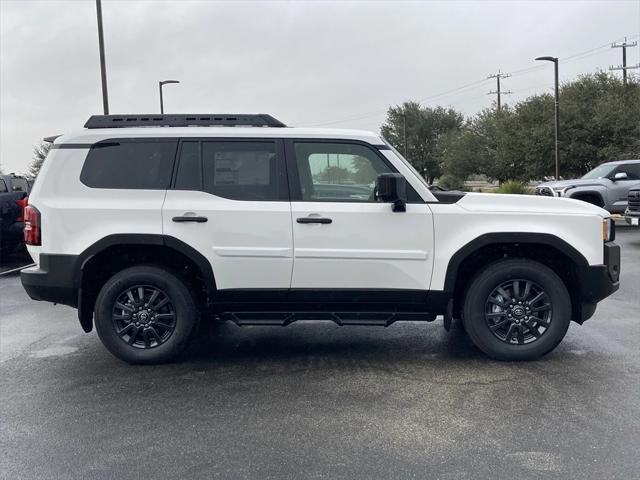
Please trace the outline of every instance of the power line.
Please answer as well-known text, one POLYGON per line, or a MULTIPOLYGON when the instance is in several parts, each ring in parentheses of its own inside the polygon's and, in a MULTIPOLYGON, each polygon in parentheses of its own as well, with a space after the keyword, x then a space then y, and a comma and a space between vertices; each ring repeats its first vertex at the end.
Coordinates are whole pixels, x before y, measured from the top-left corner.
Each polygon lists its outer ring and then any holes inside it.
MULTIPOLYGON (((496 76, 489 76, 489 77, 477 80, 476 81, 417 100, 418 103, 425 102, 472 90, 496 76)), ((388 108, 384 108, 337 120, 312 124, 308 125, 310 127, 316 127, 333 125, 347 122, 355 120, 360 120, 373 117, 387 112, 388 108)), ((559 58, 564 63, 568 63, 580 60, 595 55, 605 53, 602 50, 612 45, 608 43, 593 48, 564 57, 559 58)), ((512 70, 509 76, 520 76, 546 67, 541 66, 534 66, 516 70, 512 70)), ((630 39, 640 37, 640 33, 629 36, 630 39)), ((640 68, 640 64, 637 66, 626 68, 640 68)), ((508 92, 500 92, 505 95, 508 92)), ((498 92, 489 92, 495 94, 498 92)))

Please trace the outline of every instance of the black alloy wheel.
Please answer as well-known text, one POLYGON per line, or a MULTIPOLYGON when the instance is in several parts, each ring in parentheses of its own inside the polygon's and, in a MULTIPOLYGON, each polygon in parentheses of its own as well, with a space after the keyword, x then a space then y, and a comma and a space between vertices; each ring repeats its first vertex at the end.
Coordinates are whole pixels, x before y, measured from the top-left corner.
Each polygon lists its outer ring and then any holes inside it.
POLYGON ((503 283, 495 288, 488 296, 485 307, 485 319, 490 330, 499 340, 509 344, 528 344, 536 341, 541 338, 548 329, 552 320, 553 310, 550 298, 543 288, 531 280, 525 279, 514 279, 503 283))
POLYGON ((128 288, 119 295, 114 303, 112 317, 116 331, 122 340, 133 347, 145 349, 154 348, 166 342, 175 330, 176 320, 176 313, 169 297, 165 292, 156 287, 149 285, 138 285, 128 288))

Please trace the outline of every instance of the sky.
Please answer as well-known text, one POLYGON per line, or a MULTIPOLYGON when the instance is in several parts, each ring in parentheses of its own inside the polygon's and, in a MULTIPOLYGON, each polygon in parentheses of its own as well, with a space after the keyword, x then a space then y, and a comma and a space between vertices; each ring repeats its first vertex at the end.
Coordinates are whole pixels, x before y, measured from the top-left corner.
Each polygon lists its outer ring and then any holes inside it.
MULTIPOLYGON (((175 79, 182 83, 164 86, 165 113, 269 113, 291 126, 321 126, 379 131, 388 106, 415 99, 428 106, 440 105, 455 108, 469 115, 492 105, 495 81, 486 77, 499 71, 513 75, 502 80, 502 89, 514 92, 503 96, 503 103, 514 103, 536 93, 553 91, 553 65, 533 60, 540 55, 560 56, 560 81, 622 63, 621 49, 609 45, 628 36, 630 42, 640 39, 640 0, 576 1, 278 1, 102 0, 110 113, 159 113, 158 80, 175 79)), ((95 1, 91 0, 0 0, 0 164, 5 172, 26 172, 35 146, 43 137, 81 129, 88 116, 102 112, 95 1)), ((628 48, 628 64, 640 64, 640 47, 628 48)))

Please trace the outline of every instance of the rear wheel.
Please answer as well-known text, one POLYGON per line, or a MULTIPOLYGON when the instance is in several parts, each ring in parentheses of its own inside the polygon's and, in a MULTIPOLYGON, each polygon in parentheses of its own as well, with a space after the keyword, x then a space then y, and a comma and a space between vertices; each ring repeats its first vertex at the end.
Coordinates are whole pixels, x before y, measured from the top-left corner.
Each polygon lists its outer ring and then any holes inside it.
POLYGON ((544 265, 528 259, 504 259, 491 265, 475 277, 468 290, 464 303, 464 320, 465 328, 475 345, 489 356, 502 360, 530 360, 544 355, 554 349, 564 337, 570 323, 571 303, 569 294, 562 280, 550 269, 544 265))
POLYGON ((174 359, 183 351, 197 327, 199 315, 193 299, 185 283, 168 271, 152 266, 138 266, 123 270, 109 279, 102 288, 96 301, 95 314, 95 321, 97 333, 105 346, 112 354, 129 363, 149 364, 166 362, 174 359))

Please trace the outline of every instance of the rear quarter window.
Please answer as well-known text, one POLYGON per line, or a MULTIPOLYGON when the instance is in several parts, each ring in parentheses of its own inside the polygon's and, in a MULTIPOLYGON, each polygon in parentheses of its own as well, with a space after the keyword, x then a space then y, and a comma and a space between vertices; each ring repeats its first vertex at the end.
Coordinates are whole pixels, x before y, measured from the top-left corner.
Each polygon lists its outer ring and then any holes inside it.
POLYGON ((11 179, 11 184, 12 191, 17 192, 17 191, 26 192, 28 191, 28 184, 26 180, 27 179, 19 178, 15 178, 11 179))
POLYGON ((96 144, 91 147, 88 153, 80 175, 81 182, 87 186, 93 188, 126 189, 168 189, 171 179, 172 171, 178 140, 119 140, 104 141, 96 144))
POLYGON ((0 193, 6 193, 8 190, 6 184, 4 180, 0 179, 0 193))

